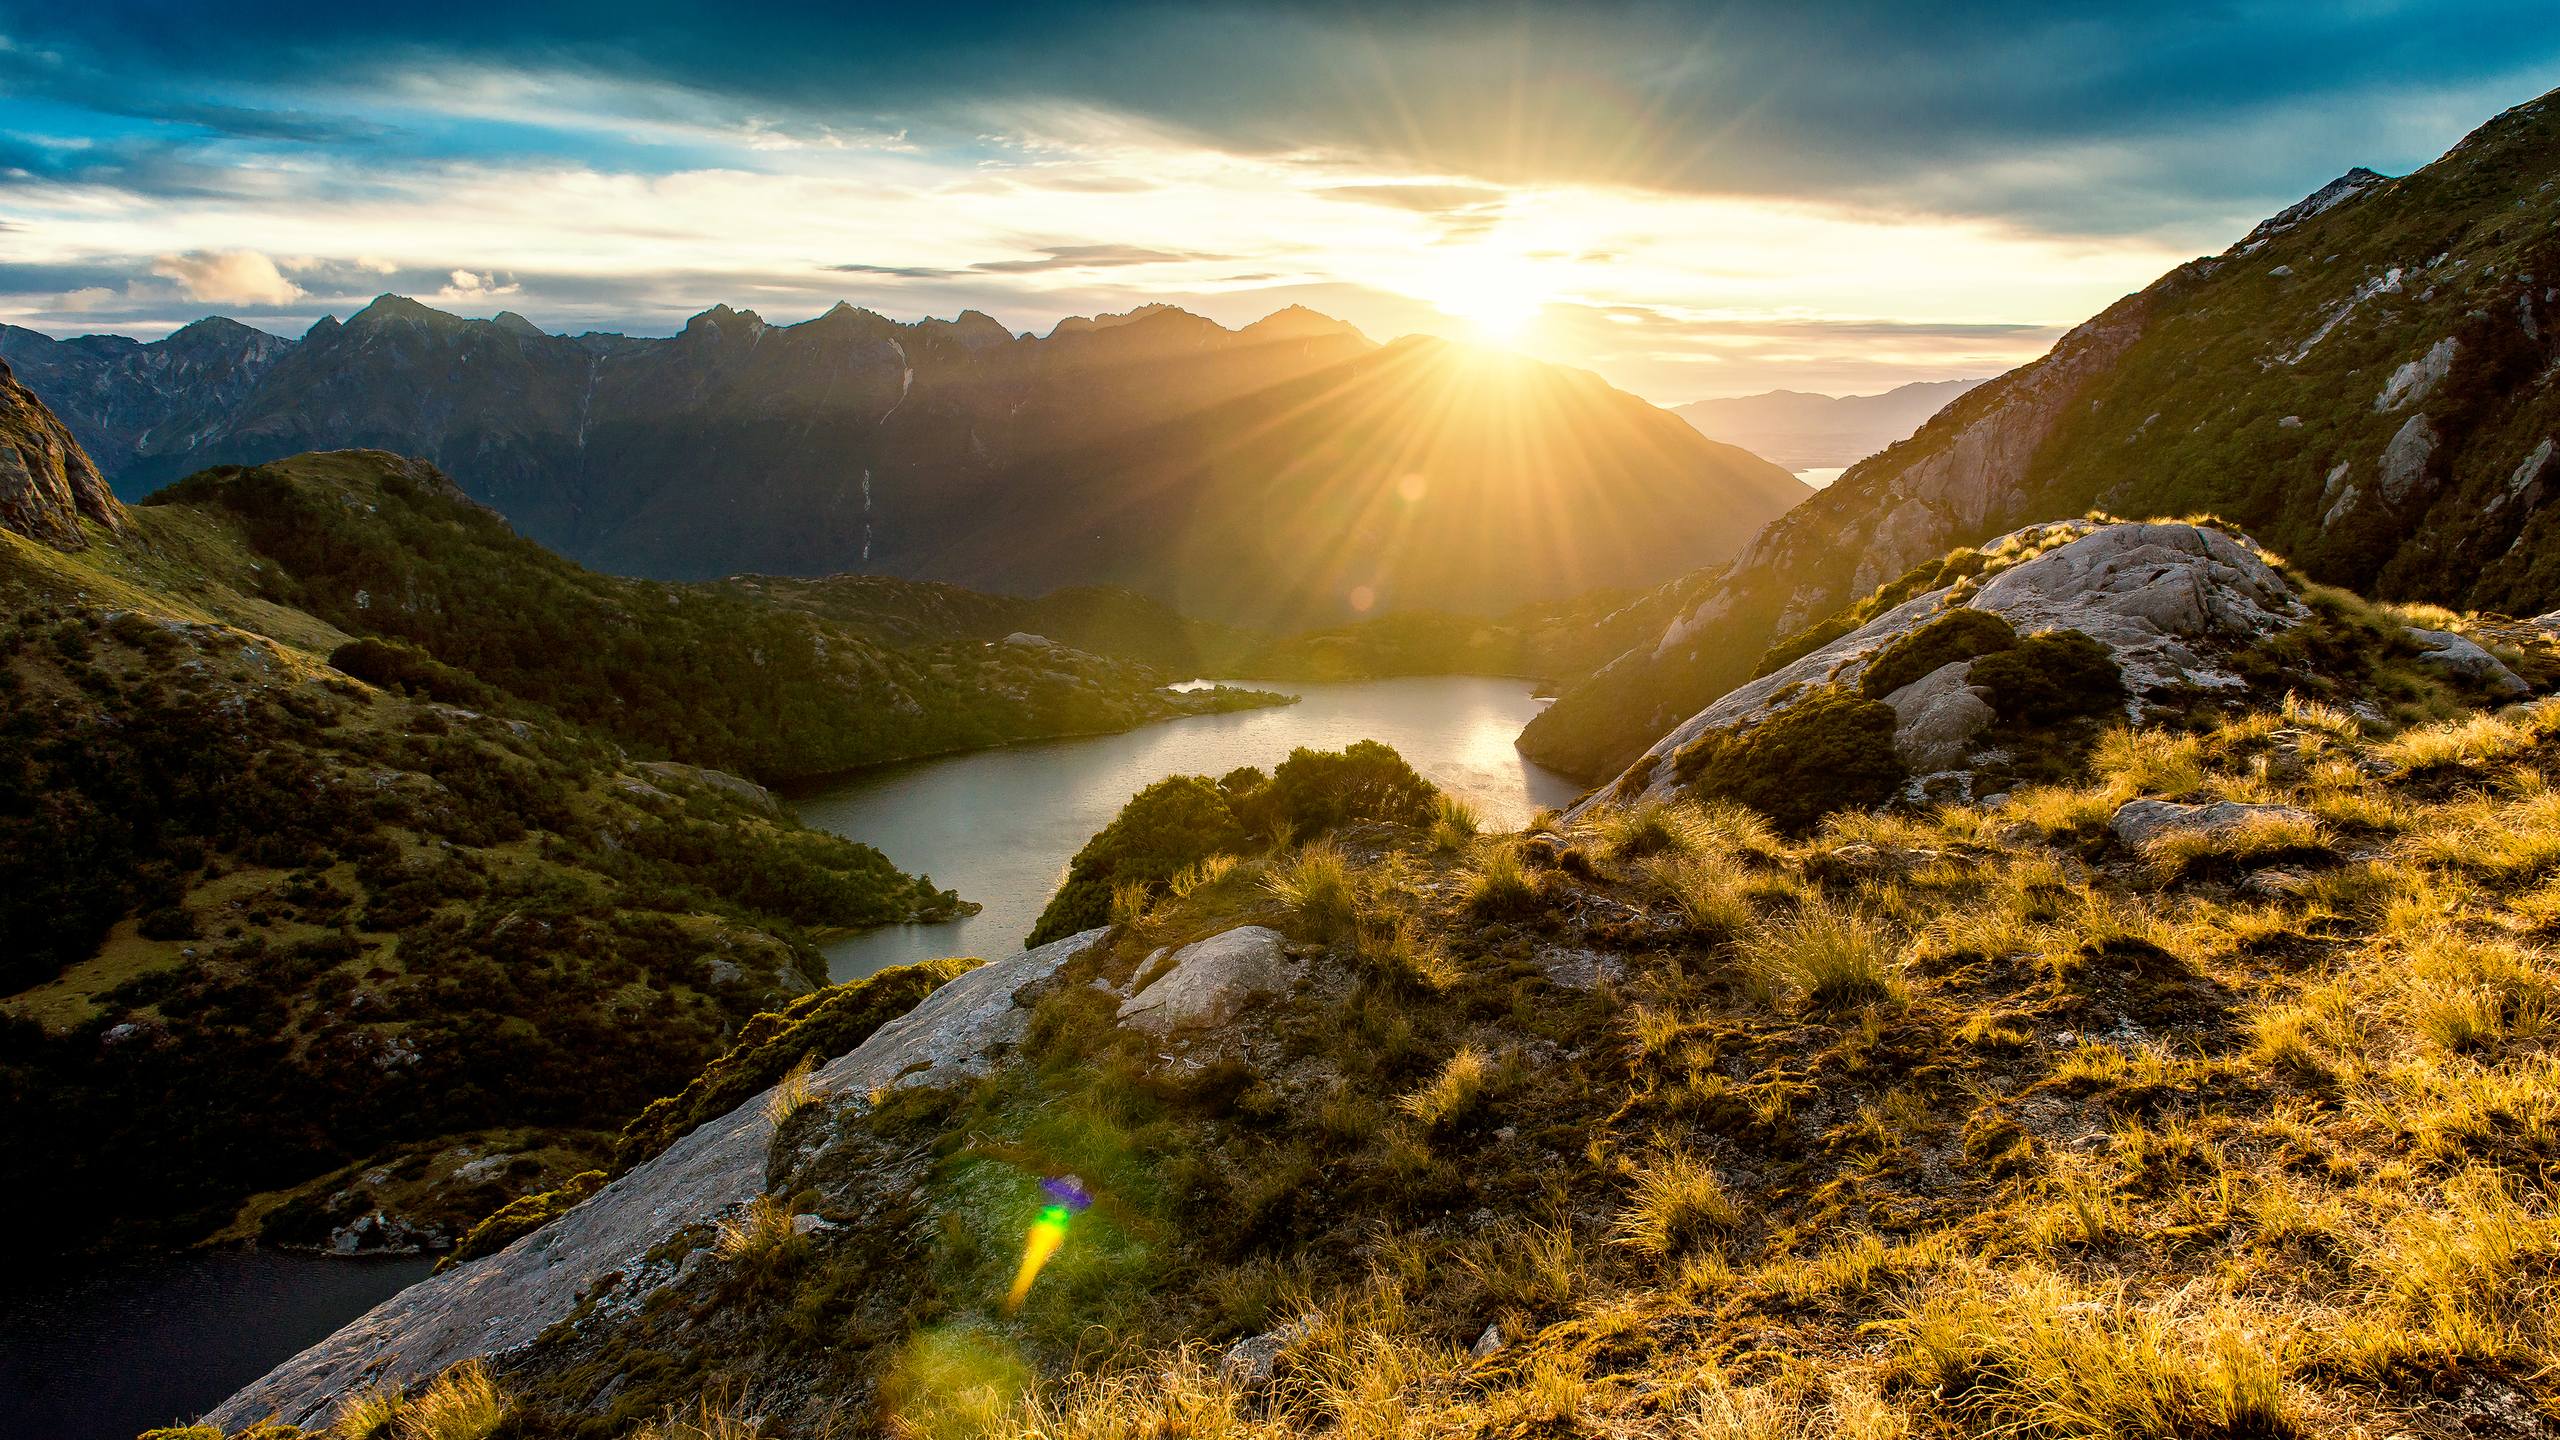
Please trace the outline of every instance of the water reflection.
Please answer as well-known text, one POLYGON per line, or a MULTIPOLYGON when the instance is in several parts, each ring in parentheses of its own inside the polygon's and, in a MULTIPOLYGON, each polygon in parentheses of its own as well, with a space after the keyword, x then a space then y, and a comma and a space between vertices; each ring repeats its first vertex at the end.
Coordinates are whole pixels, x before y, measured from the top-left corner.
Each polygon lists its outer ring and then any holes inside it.
POLYGON ((1138 789, 1163 776, 1185 772, 1215 776, 1245 764, 1268 769, 1299 746, 1331 750, 1364 738, 1390 743, 1427 778, 1474 803, 1490 827, 1516 827, 1538 808, 1570 801, 1579 787, 1524 760, 1512 746, 1521 728, 1542 706, 1527 681, 1482 677, 1432 677, 1344 684, 1240 681, 1302 696, 1292 707, 1172 721, 1124 734, 980 752, 876 770, 798 801, 804 822, 876 845, 900 866, 985 905, 980 915, 943 925, 890 927, 836 942, 827 951, 834 978, 849 980, 893 964, 947 955, 998 956, 1018 949, 1076 851, 1138 789))

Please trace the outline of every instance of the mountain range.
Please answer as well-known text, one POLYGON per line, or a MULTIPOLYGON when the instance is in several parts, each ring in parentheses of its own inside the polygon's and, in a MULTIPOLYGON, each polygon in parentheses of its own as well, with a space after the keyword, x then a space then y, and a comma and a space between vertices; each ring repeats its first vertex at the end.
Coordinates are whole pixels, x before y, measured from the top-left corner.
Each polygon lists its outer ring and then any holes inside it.
POLYGON ((1791 470, 1849 466, 1912 434, 1930 416, 1982 381, 1977 379, 1912 382, 1879 394, 1835 396, 1788 390, 1702 400, 1675 407, 1673 412, 1710 437, 1743 448, 1791 470))
POLYGON ((666 578, 865 571, 1021 594, 1081 584, 1126 585, 1201 617, 1284 630, 1392 607, 1493 611, 1608 584, 1651 583, 1736 552, 1752 533, 1809 492, 1779 467, 1712 440, 1588 373, 1421 337, 1378 346, 1347 325, 1296 307, 1235 331, 1167 305, 1062 322, 1046 337, 1016 336, 982 313, 902 324, 845 304, 797 326, 715 306, 666 339, 548 334, 512 313, 471 321, 388 295, 343 322, 326 318, 296 342, 211 318, 155 342, 0 331, 0 354, 44 392, 128 498, 211 463, 258 463, 305 450, 368 446, 429 459, 534 540, 606 571, 666 578))
POLYGON ((2501 113, 2435 162, 2396 180, 2358 168, 2260 225, 2222 253, 2188 262, 2071 331, 2044 357, 1976 388, 1759 534, 1743 555, 1668 583, 1644 603, 1667 618, 1648 639, 1564 693, 1526 728, 1520 744, 1534 759, 1596 782, 1614 774, 1667 730, 1734 686, 1831 638, 1820 627, 1923 562, 2025 525, 2099 510, 2141 518, 2211 512, 2235 522, 2318 580, 2392 598, 2533 615, 2560 603, 2560 464, 2560 104, 2550 95, 2501 113))

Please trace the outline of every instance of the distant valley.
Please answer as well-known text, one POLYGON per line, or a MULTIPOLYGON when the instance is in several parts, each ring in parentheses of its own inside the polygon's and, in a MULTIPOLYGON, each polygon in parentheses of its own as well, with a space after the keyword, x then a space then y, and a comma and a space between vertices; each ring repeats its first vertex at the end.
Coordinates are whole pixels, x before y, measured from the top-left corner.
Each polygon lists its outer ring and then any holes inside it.
POLYGON ((1708 437, 1743 448, 1792 471, 1834 469, 1850 466, 1913 434, 1929 417, 1983 381, 1977 378, 1909 383, 1879 394, 1836 396, 1780 389, 1752 395, 1695 401, 1672 410, 1708 437))

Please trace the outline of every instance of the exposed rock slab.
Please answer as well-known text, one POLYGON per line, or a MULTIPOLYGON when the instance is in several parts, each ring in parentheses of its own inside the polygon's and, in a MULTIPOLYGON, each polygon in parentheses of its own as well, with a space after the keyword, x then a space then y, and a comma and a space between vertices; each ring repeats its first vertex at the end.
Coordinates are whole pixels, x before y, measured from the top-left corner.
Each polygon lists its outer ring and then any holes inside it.
MULTIPOLYGON (((344 1394, 371 1383, 410 1384, 467 1358, 500 1354, 529 1344, 592 1293, 605 1310, 628 1309, 677 1272, 650 1253, 690 1226, 712 1223, 762 1192, 772 1128, 762 1094, 691 1132, 661 1155, 618 1178, 550 1224, 485 1259, 464 1264, 405 1290, 229 1398, 205 1417, 228 1431, 273 1415, 294 1424, 318 1424, 344 1394)), ((875 1087, 935 1083, 977 1074, 1024 1035, 1029 1015, 1015 993, 1092 949, 1108 932, 1098 928, 981 966, 952 981, 810 1077, 816 1095, 860 1096, 875 1087)))
MULTIPOLYGON (((1282 935, 1264 926, 1244 926, 1189 944, 1171 953, 1168 967, 1122 1003, 1116 1015, 1120 1022, 1158 1035, 1218 1025, 1233 1019, 1253 996, 1287 991, 1297 976, 1282 935)), ((1141 971, 1158 969, 1161 952, 1141 971)))
MULTIPOLYGON (((2050 547, 2000 573, 1965 597, 1953 585, 1920 594, 1784 667, 1733 689, 1656 741, 1628 771, 1648 798, 1667 798, 1677 783, 1671 757, 1704 733, 1747 729, 1812 691, 1856 681, 1880 651, 1957 605, 1999 614, 2021 634, 2076 629, 2106 646, 2135 697, 2192 688, 2233 689, 2245 683, 2220 661, 2220 654, 2300 622, 2309 612, 2284 579, 2247 542, 2212 527, 2191 524, 2063 522, 2023 528, 1984 547, 2050 547)), ((1908 767, 1923 774, 1961 761, 1990 709, 1963 681, 1970 663, 1942 668, 1887 697, 1897 713, 1896 747, 1908 767)), ((1609 787, 1581 803, 1572 813, 1583 814, 1619 788, 1609 787)))
POLYGON ((2532 686, 2489 651, 2465 637, 2452 632, 2412 627, 2408 633, 2420 647, 2419 663, 2449 677, 2501 697, 2517 698, 2531 693, 2532 686))
POLYGON ((85 519, 114 530, 123 528, 124 512, 92 460, 53 412, 0 362, 0 528, 59 548, 76 548, 85 543, 80 522, 85 519))
POLYGON ((2121 842, 2138 847, 2174 834, 2220 835, 2258 823, 2274 821, 2314 823, 2314 816, 2298 807, 2225 801, 2192 804, 2156 799, 2136 799, 2120 807, 2110 822, 2112 831, 2121 842))
POLYGON ((1885 696, 1885 702, 1896 712, 1895 749, 1904 766, 1916 773, 1936 772, 1956 766, 1970 755, 1974 740, 1997 719, 1982 690, 1967 683, 1972 661, 1951 662, 1885 696))

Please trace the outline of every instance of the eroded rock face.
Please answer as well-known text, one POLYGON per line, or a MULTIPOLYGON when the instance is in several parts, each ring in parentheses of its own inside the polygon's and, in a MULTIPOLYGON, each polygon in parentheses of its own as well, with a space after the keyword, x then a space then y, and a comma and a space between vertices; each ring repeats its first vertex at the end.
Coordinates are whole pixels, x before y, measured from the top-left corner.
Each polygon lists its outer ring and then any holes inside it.
POLYGON ((1253 996, 1283 993, 1293 984, 1298 970, 1286 954, 1284 937, 1265 926, 1244 926, 1184 946, 1167 957, 1160 952, 1141 967, 1140 978, 1155 970, 1156 977, 1123 1002, 1118 1011, 1119 1022, 1160 1035, 1219 1025, 1233 1019, 1253 996))
MULTIPOLYGON (((761 1094, 620 1177, 564 1215, 492 1256, 456 1267, 405 1290, 231 1397, 204 1418, 230 1431, 272 1415, 306 1427, 323 1421, 343 1396, 370 1383, 409 1384, 468 1358, 502 1353, 530 1343, 592 1296, 600 1314, 627 1314, 681 1268, 650 1254, 688 1227, 711 1224, 762 1194, 773 1127, 761 1094)), ((1101 944, 1108 931, 1095 929, 978 967, 944 986, 810 1077, 818 1097, 859 1097, 875 1088, 944 1083, 983 1072, 1024 1035, 1030 1015, 1016 993, 1101 944)))
POLYGON ((1970 603, 2006 617, 2021 634, 2053 629, 2080 630, 2106 645, 2137 693, 2190 685, 2214 689, 2236 688, 2241 682, 2195 643, 2241 644, 2289 627, 2308 613, 2287 582, 2246 543, 2212 527, 2177 523, 2111 524, 2002 574, 1987 583, 1970 603))
MULTIPOLYGON (((2190 524, 2066 522, 2024 528, 1985 547, 2046 548, 1959 598, 1956 585, 1925 592, 1767 676, 1737 687, 1655 742, 1627 773, 1646 797, 1667 798, 1677 782, 1671 757, 1701 735, 1756 725, 1805 694, 1855 683, 1879 652, 1957 605, 1999 614, 2021 635, 2066 629, 2086 634, 2108 648, 2138 706, 2146 696, 2183 689, 2234 689, 2244 682, 2221 663, 2226 652, 2297 623, 2309 613, 2289 585, 2248 543, 2215 528, 2190 524)), ((1895 750, 1908 769, 1924 774, 1959 767, 1991 719, 1991 706, 1967 681, 1970 661, 1944 666, 1884 698, 1896 712, 1895 750)), ((1611 786, 1575 808, 1581 814, 1620 788, 1611 786)))
POLYGON ((84 543, 80 522, 85 519, 116 531, 124 526, 124 511, 89 457, 55 415, 32 391, 18 382, 5 363, 0 363, 0 527, 57 548, 77 548, 84 543))

